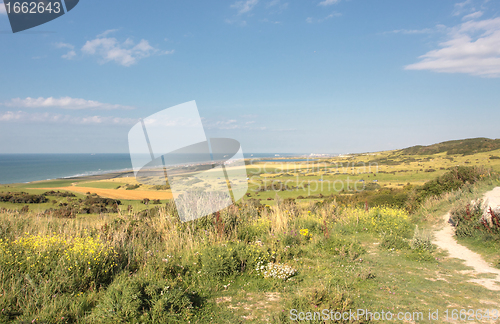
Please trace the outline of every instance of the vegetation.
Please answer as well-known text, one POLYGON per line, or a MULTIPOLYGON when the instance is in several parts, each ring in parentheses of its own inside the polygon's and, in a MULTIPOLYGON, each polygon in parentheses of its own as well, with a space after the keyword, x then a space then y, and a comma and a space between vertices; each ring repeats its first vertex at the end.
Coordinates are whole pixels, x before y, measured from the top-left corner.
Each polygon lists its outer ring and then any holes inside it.
MULTIPOLYGON (((22 184, 1 188, 1 197, 10 195, 7 201, 1 201, 0 228, 0 323, 67 323, 290 323, 290 309, 313 311, 325 309, 343 312, 350 309, 389 310, 393 312, 409 312, 442 308, 450 304, 457 308, 491 309, 498 301, 498 294, 466 281, 472 278, 460 262, 446 257, 431 244, 431 226, 453 205, 452 220, 456 224, 458 239, 486 256, 487 260, 498 264, 499 215, 492 211, 485 219, 476 200, 482 192, 500 183, 495 167, 498 162, 491 151, 464 156, 445 154, 456 146, 453 142, 440 147, 434 157, 423 154, 407 155, 395 151, 374 155, 356 155, 324 160, 323 168, 289 165, 280 169, 254 173, 245 198, 217 213, 186 223, 180 222, 173 202, 150 198, 135 200, 103 198, 90 192, 86 195, 42 189, 58 187, 52 185, 32 187, 22 184), (363 190, 321 188, 319 183, 329 180, 348 180, 347 176, 363 183, 363 190), (366 165, 378 160, 380 170, 364 170, 361 161, 366 165), (477 156, 478 162, 468 166, 458 165, 472 159, 477 156), (350 169, 338 169, 340 161, 349 163, 350 169), (25 202, 10 202, 12 196, 18 198, 25 202), (301 183, 303 177, 314 181, 301 183)), ((101 188, 122 192, 137 185, 132 179, 120 178, 119 182, 110 180, 93 181, 101 188)), ((139 191, 157 192, 169 188, 143 185, 139 191)), ((258 171, 256 165, 248 164, 249 170, 258 171)), ((79 181, 79 187, 93 182, 79 181)), ((370 322, 361 318, 357 323, 370 322)))
POLYGON ((448 141, 427 146, 415 146, 401 150, 399 151, 404 154, 421 155, 428 155, 446 152, 448 155, 457 154, 469 155, 481 152, 485 152, 500 149, 500 139, 474 138, 470 139, 448 141))

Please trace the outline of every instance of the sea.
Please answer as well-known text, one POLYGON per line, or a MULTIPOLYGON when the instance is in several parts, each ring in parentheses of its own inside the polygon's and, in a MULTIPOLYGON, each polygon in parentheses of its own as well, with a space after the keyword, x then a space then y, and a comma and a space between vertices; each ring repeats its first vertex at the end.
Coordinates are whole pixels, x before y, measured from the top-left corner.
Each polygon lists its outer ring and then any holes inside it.
MULTIPOLYGON (((103 154, 89 154, 0 154, 0 184, 23 183, 35 181, 86 176, 102 174, 121 171, 128 171, 132 169, 130 157, 129 153, 103 154)), ((304 157, 306 154, 296 153, 245 153, 243 157, 254 159, 263 159, 289 157, 304 157)))

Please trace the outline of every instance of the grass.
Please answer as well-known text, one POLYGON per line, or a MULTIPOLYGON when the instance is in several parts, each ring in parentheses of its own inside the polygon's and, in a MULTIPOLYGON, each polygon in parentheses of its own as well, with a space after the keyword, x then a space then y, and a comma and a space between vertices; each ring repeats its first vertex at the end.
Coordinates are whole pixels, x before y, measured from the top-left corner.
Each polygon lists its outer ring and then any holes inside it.
POLYGON ((125 183, 114 182, 100 181, 93 181, 95 182, 90 182, 78 183, 77 186, 82 187, 94 188, 109 189, 115 189, 119 187, 120 186, 125 186, 125 183))
POLYGON ((289 323, 291 308, 314 312, 325 308, 337 311, 360 308, 396 312, 422 312, 427 316, 428 309, 463 308, 479 309, 499 307, 496 293, 466 281, 472 278, 460 262, 449 259, 438 251, 413 250, 408 246, 402 249, 381 247, 386 234, 391 233, 405 240, 411 240, 416 225, 424 229, 436 220, 452 205, 498 183, 492 180, 426 201, 416 215, 410 215, 403 210, 386 207, 369 209, 328 204, 286 205, 280 203, 257 211, 249 206, 231 207, 221 212, 222 228, 210 217, 187 223, 179 223, 170 203, 162 205, 158 214, 147 216, 130 213, 80 216, 72 220, 14 213, 0 215, 0 261, 3 269, 0 273, 1 322, 107 323, 140 321, 146 323, 241 323, 289 323), (284 265, 290 270, 286 280, 262 274, 256 267, 269 264, 284 265), (90 269, 70 270, 73 250, 83 256, 73 259, 92 263, 90 269), (98 273, 92 272, 99 261, 98 273))
MULTIPOLYGON (((434 229, 448 210, 469 202, 500 183, 496 176, 487 177, 474 184, 463 184, 451 191, 439 192, 439 196, 425 196, 414 210, 389 206, 364 205, 335 199, 318 198, 323 195, 339 194, 338 190, 316 189, 254 192, 262 181, 282 181, 294 186, 303 181, 364 180, 371 183, 376 179, 381 187, 403 189, 407 184, 420 185, 445 174, 448 168, 460 165, 500 167, 500 160, 488 158, 500 154, 498 150, 465 156, 458 154, 410 155, 395 151, 345 156, 322 160, 327 166, 324 170, 302 163, 267 163, 281 169, 264 168, 259 163, 248 166, 250 196, 220 212, 220 221, 211 215, 189 223, 180 223, 172 200, 163 200, 160 205, 145 205, 137 200, 121 200, 120 213, 80 215, 72 219, 43 216, 40 212, 54 205, 50 203, 29 205, 29 213, 16 212, 25 205, 9 203, 0 204, 11 211, 0 214, 0 322, 67 323, 105 323, 128 322, 155 323, 289 323, 292 309, 313 312, 324 309, 339 311, 362 308, 374 311, 423 312, 426 324, 428 309, 499 309, 498 294, 468 281, 474 277, 461 262, 451 259, 428 244, 428 231, 434 229), (378 163, 378 173, 368 173, 361 164, 378 163), (301 195, 308 198, 286 200, 301 195), (250 199, 261 199, 260 205, 250 199)), ((135 185, 134 179, 119 178, 114 180, 92 181, 57 180, 30 184, 1 186, 0 192, 17 191, 40 194, 47 190, 25 188, 51 188, 76 185, 89 188, 113 189, 126 184, 135 185)), ((498 246, 472 238, 459 238, 460 242, 480 253, 491 262, 498 260, 498 246)), ((65 197, 48 197, 57 204, 67 202, 65 197)), ((344 191, 345 198, 354 195, 344 191)), ((78 200, 86 195, 76 194, 78 200)))

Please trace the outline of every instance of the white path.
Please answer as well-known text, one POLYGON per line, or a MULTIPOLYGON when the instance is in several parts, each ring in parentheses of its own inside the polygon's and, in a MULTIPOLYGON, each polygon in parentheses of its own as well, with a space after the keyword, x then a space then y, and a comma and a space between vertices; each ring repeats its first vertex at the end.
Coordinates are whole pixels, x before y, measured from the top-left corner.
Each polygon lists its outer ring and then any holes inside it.
MULTIPOLYGON (((492 268, 480 255, 457 243, 454 237, 454 228, 449 221, 450 215, 448 212, 443 218, 445 225, 443 229, 434 233, 434 238, 433 243, 440 248, 449 252, 449 256, 453 258, 457 258, 465 261, 465 265, 473 268, 472 273, 475 274, 492 274, 497 276, 492 279, 475 279, 469 280, 483 286, 490 290, 500 291, 500 269, 492 268)), ((487 192, 483 197, 488 200, 488 206, 495 207, 500 206, 500 187, 497 187, 491 191, 487 192)))

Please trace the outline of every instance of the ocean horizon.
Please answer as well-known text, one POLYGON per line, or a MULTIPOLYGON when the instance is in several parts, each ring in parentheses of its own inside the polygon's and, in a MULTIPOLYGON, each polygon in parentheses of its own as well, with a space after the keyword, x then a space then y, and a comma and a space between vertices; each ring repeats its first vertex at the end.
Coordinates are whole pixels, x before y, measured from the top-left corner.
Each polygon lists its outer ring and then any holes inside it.
MULTIPOLYGON (((129 153, 2 153, 0 156, 0 184, 23 183, 46 180, 96 175, 115 172, 127 171, 131 171, 132 167, 129 153)), ((307 153, 244 153, 245 159, 252 158, 256 159, 265 158, 298 157, 307 155, 307 153)))

